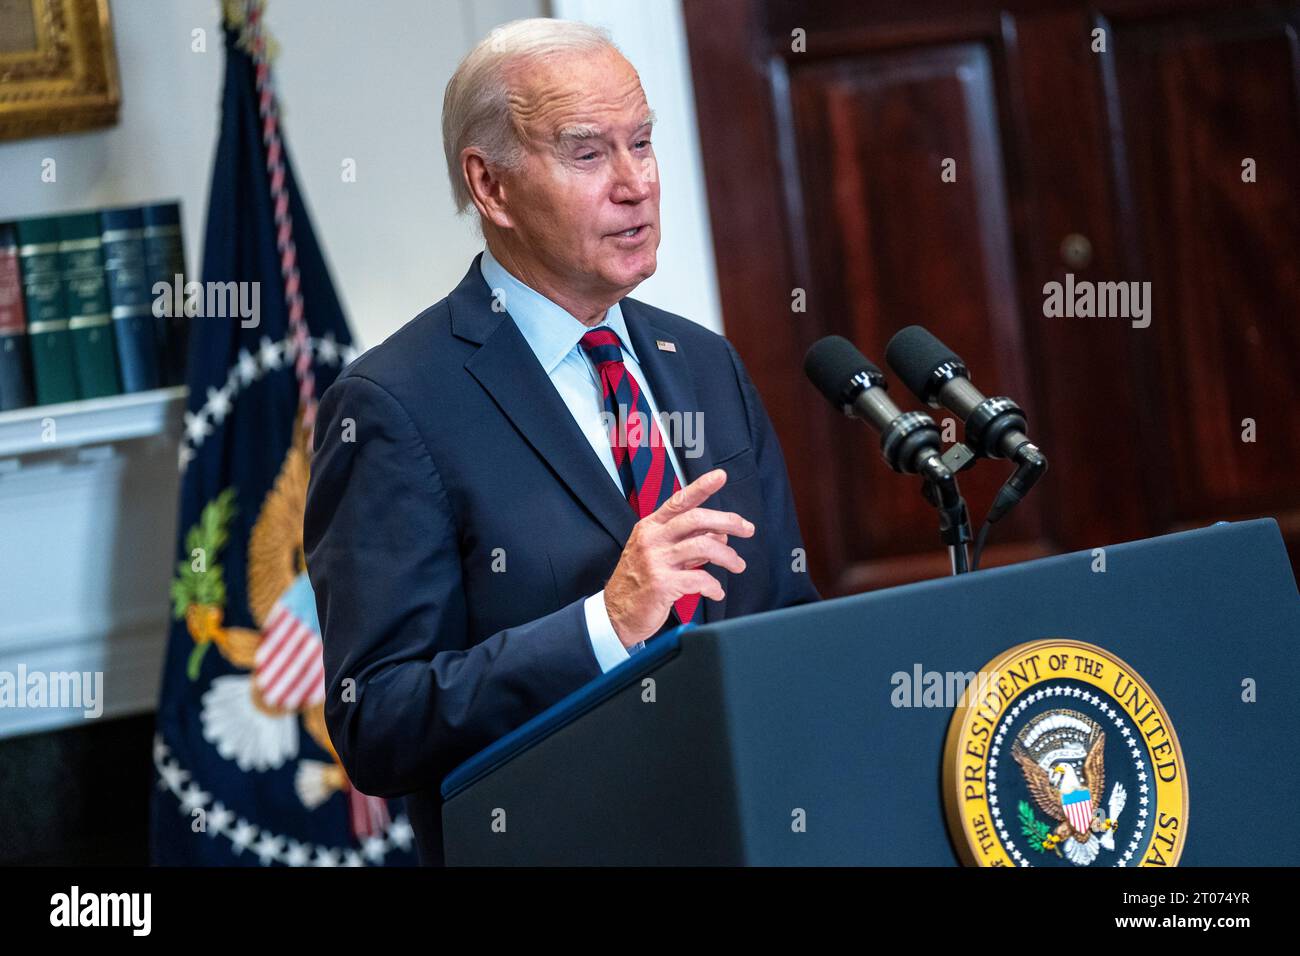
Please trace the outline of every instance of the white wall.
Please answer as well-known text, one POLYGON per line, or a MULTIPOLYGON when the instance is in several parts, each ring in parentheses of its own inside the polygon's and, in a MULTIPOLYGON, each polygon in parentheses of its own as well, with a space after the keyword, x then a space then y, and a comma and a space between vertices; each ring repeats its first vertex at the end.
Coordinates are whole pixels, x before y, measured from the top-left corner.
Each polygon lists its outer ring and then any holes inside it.
MULTIPOLYGON (((494 24, 555 9, 557 15, 606 24, 639 71, 660 123, 655 139, 663 180, 664 237, 659 272, 636 295, 717 329, 721 329, 685 46, 677 0, 581 0, 385 0, 360 5, 354 0, 272 0, 266 22, 282 48, 274 68, 286 136, 309 209, 355 334, 363 346, 372 346, 454 287, 481 245, 469 219, 455 217, 446 180, 439 126, 442 90, 459 60, 494 24), (357 182, 343 183, 340 166, 346 157, 357 161, 357 182)), ((224 63, 216 0, 113 0, 110 4, 123 92, 120 123, 104 131, 0 144, 0 220, 175 197, 182 199, 187 261, 198 271, 224 63), (47 157, 57 160, 57 182, 41 183, 41 163, 47 157), (191 52, 192 30, 207 30, 207 53, 191 52)))

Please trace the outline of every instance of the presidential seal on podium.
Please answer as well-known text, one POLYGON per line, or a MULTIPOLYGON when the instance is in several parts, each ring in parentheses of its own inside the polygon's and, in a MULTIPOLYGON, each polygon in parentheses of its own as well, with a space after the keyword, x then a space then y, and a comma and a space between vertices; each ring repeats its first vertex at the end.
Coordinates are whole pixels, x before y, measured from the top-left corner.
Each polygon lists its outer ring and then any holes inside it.
POLYGON ((1171 720, 1156 695, 1130 666, 1101 647, 1076 640, 1052 638, 1018 645, 991 661, 968 686, 953 715, 946 741, 942 773, 946 816, 956 850, 965 864, 983 866, 1175 866, 1181 856, 1187 833, 1188 795, 1185 762, 1171 720))

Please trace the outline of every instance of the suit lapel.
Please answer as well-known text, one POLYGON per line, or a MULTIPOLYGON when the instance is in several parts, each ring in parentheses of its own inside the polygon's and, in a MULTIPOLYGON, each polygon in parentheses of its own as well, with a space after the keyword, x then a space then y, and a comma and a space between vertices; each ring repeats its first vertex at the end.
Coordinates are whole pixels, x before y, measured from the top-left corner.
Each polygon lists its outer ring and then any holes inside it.
POLYGON ((499 406, 501 410, 594 519, 623 547, 635 522, 635 514, 619 492, 512 319, 491 309, 492 294, 482 279, 477 257, 469 273, 451 297, 453 333, 481 345, 464 365, 499 406))

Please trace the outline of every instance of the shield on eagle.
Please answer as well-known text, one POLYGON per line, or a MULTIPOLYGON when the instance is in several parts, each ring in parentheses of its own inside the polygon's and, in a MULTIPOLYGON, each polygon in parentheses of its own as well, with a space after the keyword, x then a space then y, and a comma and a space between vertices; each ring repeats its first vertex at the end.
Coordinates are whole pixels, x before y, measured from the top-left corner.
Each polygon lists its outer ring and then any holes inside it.
POLYGON ((1066 814, 1067 819, 1076 832, 1087 833, 1091 825, 1093 814, 1093 808, 1091 794, 1087 788, 1081 788, 1067 793, 1062 791, 1061 802, 1066 814))

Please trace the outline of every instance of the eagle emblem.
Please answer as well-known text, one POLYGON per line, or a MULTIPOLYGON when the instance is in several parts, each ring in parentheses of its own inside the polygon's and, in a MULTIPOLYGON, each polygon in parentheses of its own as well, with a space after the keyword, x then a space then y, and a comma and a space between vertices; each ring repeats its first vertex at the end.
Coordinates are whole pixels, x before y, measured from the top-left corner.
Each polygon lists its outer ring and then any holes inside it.
POLYGON ((1124 785, 1115 782, 1104 810, 1101 805, 1105 782, 1105 731, 1089 717, 1074 710, 1047 710, 1025 725, 1012 747, 1012 755, 1022 771, 1026 785, 1037 809, 1058 823, 1054 830, 1034 817, 1030 806, 1022 802, 1020 813, 1022 829, 1045 852, 1053 852, 1078 865, 1090 865, 1103 850, 1115 850, 1114 834, 1127 797, 1124 785))
POLYGON ((187 669, 191 682, 199 683, 203 658, 211 647, 242 673, 215 675, 201 697, 203 735, 223 758, 234 761, 242 772, 274 770, 296 759, 294 791, 304 807, 315 810, 339 791, 347 796, 351 831, 359 841, 384 833, 391 823, 386 799, 361 793, 352 785, 330 740, 324 717, 323 641, 303 552, 303 516, 309 479, 310 449, 300 410, 293 431, 295 436, 249 535, 247 550, 247 604, 256 629, 228 625, 224 620, 227 600, 223 566, 217 560, 229 541, 231 521, 237 510, 237 491, 230 487, 207 504, 185 540, 194 560, 180 562, 172 586, 175 618, 184 620, 195 644, 187 669), (300 757, 300 726, 329 757, 323 760, 300 757))

